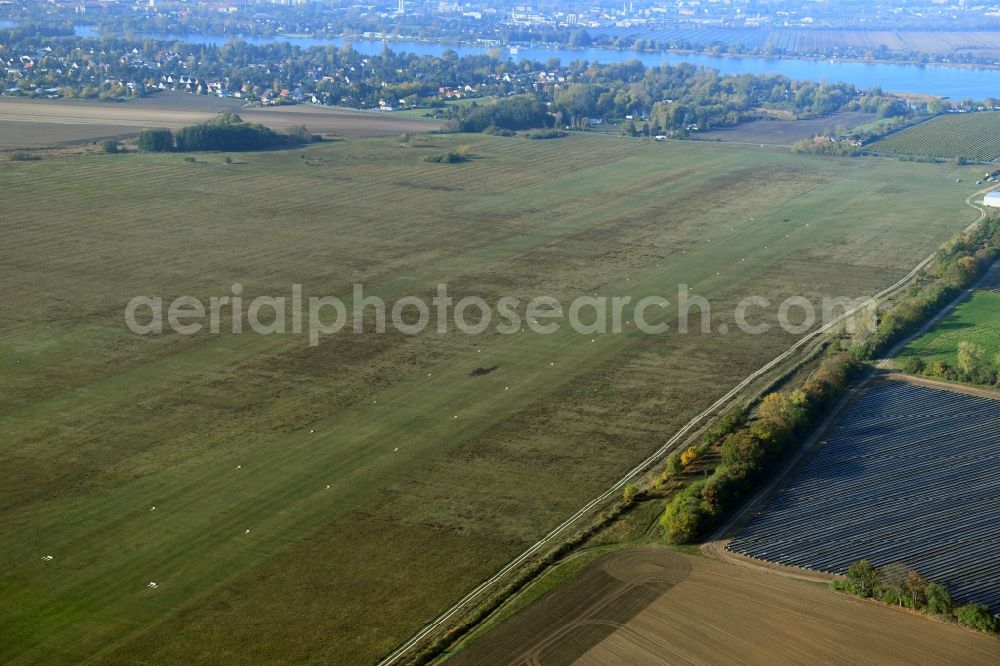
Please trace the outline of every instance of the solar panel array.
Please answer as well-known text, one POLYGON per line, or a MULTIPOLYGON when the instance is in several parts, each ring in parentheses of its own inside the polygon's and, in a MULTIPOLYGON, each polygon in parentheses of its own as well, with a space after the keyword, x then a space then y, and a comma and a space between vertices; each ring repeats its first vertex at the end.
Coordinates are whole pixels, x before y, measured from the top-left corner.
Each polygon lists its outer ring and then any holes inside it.
POLYGON ((958 601, 988 604, 994 612, 1000 611, 1000 401, 893 381, 868 389, 838 422, 825 443, 793 480, 738 532, 727 547, 734 552, 778 563, 843 574, 853 562, 866 558, 877 566, 900 562, 929 579, 944 584, 958 601))

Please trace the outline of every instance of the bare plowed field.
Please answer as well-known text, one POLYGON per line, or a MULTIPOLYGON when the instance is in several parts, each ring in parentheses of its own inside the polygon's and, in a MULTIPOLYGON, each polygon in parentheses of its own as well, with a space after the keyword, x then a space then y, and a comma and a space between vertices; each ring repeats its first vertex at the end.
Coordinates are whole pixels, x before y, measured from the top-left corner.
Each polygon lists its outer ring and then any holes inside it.
POLYGON ((193 95, 159 95, 152 98, 127 103, 56 100, 44 101, 0 97, 0 149, 45 146, 135 135, 144 128, 164 128, 175 129, 203 122, 224 111, 237 111, 245 120, 263 124, 280 131, 295 125, 305 125, 314 133, 348 136, 376 136, 412 132, 428 131, 437 128, 433 122, 334 108, 306 106, 242 109, 238 100, 211 98, 193 95))
POLYGON ((955 626, 834 593, 816 585, 726 563, 649 546, 604 556, 573 580, 542 598, 455 657, 454 664, 545 664, 577 662, 581 664, 848 663, 865 664, 918 663, 996 664, 1000 658, 1000 641, 955 626))
POLYGON ((240 110, 241 117, 248 121, 260 123, 279 131, 295 125, 304 125, 315 133, 327 133, 354 137, 377 136, 385 136, 407 132, 426 132, 436 129, 439 125, 433 121, 401 117, 391 115, 337 108, 306 105, 255 109, 240 110))

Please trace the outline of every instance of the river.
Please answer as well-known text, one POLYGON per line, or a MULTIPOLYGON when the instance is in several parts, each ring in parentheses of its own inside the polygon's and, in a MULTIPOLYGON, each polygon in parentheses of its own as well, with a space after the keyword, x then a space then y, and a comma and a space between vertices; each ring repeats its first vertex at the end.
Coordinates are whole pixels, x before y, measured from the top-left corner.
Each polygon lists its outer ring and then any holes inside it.
MULTIPOLYGON (((700 54, 685 55, 640 53, 633 51, 590 48, 578 49, 519 46, 514 60, 525 58, 544 62, 554 57, 566 64, 576 59, 594 62, 620 62, 636 59, 649 66, 687 62, 717 69, 724 73, 780 73, 792 79, 814 81, 845 81, 861 88, 879 86, 889 91, 935 95, 954 99, 1000 97, 1000 69, 966 68, 821 60, 712 56, 700 54)), ((450 49, 460 55, 480 54, 489 50, 484 46, 450 46, 437 43, 396 40, 387 43, 395 51, 437 56, 450 49)), ((297 36, 247 37, 242 38, 252 45, 286 41, 304 48, 329 45, 342 46, 346 40, 339 38, 320 38, 297 36)), ((150 35, 138 36, 162 40, 222 45, 233 38, 223 35, 150 35)), ((384 46, 381 40, 348 40, 354 49, 361 53, 374 55, 380 53, 384 46)), ((88 26, 77 26, 77 35, 92 36, 96 35, 88 26)))

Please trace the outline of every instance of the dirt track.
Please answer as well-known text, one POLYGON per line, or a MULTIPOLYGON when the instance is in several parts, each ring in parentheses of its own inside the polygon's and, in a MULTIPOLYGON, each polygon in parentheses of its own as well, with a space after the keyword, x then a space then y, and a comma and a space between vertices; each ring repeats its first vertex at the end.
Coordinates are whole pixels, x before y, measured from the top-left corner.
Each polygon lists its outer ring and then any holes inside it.
POLYGON ((304 125, 314 133, 348 136, 375 136, 435 130, 439 125, 428 121, 338 108, 307 105, 264 108, 241 108, 239 100, 192 95, 161 95, 125 103, 57 100, 45 101, 0 97, 0 149, 7 148, 46 146, 134 135, 144 128, 161 128, 178 129, 184 126, 204 122, 223 111, 236 111, 246 120, 263 124, 280 131, 294 125, 304 125))
POLYGON ((542 664, 555 663, 608 664, 818 663, 939 663, 994 664, 1000 660, 1000 641, 959 627, 835 593, 820 586, 714 560, 690 556, 662 548, 650 547, 618 552, 597 561, 576 578, 542 598, 455 657, 454 664, 542 664))

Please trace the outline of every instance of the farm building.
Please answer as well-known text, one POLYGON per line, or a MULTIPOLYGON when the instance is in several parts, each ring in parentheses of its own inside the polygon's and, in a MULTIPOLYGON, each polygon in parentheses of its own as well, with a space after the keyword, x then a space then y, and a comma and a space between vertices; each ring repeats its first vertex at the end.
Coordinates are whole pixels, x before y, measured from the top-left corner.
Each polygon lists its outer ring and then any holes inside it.
POLYGON ((995 207, 1000 208, 1000 190, 998 190, 987 193, 984 198, 984 205, 991 207, 995 207))

